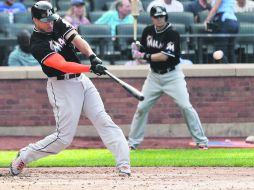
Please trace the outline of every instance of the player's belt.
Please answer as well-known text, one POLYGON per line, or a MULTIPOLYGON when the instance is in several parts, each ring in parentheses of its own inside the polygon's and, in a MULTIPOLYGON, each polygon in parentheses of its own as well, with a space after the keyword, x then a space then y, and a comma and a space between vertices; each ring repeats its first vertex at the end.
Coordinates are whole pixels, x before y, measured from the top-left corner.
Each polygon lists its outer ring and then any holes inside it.
POLYGON ((62 75, 56 76, 57 81, 58 80, 66 80, 78 77, 81 75, 79 74, 64 74, 66 75, 62 75))
POLYGON ((173 68, 161 69, 163 70, 151 68, 152 71, 158 74, 164 74, 169 72, 175 70, 175 67, 171 67, 173 68))

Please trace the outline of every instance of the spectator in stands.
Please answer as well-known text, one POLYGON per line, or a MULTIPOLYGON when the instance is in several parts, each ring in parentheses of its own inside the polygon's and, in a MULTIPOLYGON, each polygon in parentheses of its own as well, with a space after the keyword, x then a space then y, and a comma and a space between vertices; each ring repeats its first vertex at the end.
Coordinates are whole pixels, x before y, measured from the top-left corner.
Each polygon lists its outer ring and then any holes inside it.
POLYGON ((194 15, 195 22, 200 22, 198 14, 201 12, 206 10, 210 10, 211 8, 210 3, 209 5, 210 0, 196 0, 192 2, 188 5, 186 10, 184 11, 192 12, 194 15))
POLYGON ((70 23, 76 28, 78 28, 79 25, 84 24, 82 25, 89 24, 90 24, 90 22, 86 16, 86 11, 85 4, 83 0, 71 0, 71 6, 70 10, 68 10, 66 15, 64 19, 68 21, 70 23))
POLYGON ((27 10, 25 6, 25 5, 20 2, 15 2, 15 0, 5 0, 4 2, 0 2, 0 12, 4 12, 9 14, 9 22, 12 23, 14 22, 14 14, 17 13, 22 12, 26 12, 27 10))
POLYGON ((254 11, 254 2, 250 0, 236 0, 234 9, 236 13, 237 12, 249 12, 254 11))
POLYGON ((30 33, 28 30, 24 30, 19 33, 18 32, 17 39, 18 44, 15 48, 10 54, 8 60, 8 65, 11 66, 35 66, 39 65, 38 61, 34 58, 30 52, 30 47, 29 43, 31 34, 30 33))
POLYGON ((111 32, 113 38, 116 34, 116 26, 120 24, 132 24, 134 20, 132 15, 131 14, 131 5, 129 1, 130 0, 117 0, 116 5, 115 3, 116 9, 117 10, 110 10, 103 14, 99 19, 95 21, 95 24, 107 24, 111 26, 111 32))
MULTIPOLYGON (((141 0, 138 1, 139 5, 139 12, 144 12, 145 11, 141 0)), ((116 6, 115 5, 117 2, 117 0, 111 4, 110 10, 114 10, 116 6)), ((131 3, 131 0, 128 1, 131 3)))
POLYGON ((147 10, 147 12, 150 13, 150 11, 151 7, 156 6, 160 6, 165 7, 167 12, 183 12, 184 10, 183 4, 180 2, 176 0, 154 0, 148 5, 147 10))
MULTIPOLYGON (((237 18, 234 12, 234 6, 235 0, 212 0, 211 5, 213 6, 212 7, 204 23, 206 30, 208 26, 213 26, 210 28, 214 34, 235 34, 239 32, 239 24, 237 20, 237 18), (212 24, 208 25, 206 24, 211 23, 212 20, 212 24)), ((216 42, 215 47, 216 45, 216 50, 222 50, 224 54, 222 62, 225 63, 236 63, 235 53, 234 51, 235 41, 235 37, 222 37, 218 38, 215 38, 214 41, 216 42)))
POLYGON ((26 12, 27 10, 24 4, 23 4, 19 2, 15 2, 15 0, 5 0, 4 2, 0 2, 0 12, 5 12, 9 13, 9 12, 13 13, 22 12, 26 12))

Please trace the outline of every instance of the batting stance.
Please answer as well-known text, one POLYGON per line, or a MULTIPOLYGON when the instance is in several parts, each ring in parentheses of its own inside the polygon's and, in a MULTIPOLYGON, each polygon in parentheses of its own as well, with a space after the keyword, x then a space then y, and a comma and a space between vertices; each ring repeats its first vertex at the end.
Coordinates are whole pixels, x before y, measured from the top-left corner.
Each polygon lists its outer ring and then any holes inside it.
POLYGON ((52 105, 56 123, 56 129, 54 133, 37 142, 26 147, 20 150, 16 158, 12 163, 10 167, 10 171, 12 175, 16 175, 20 174, 25 165, 35 160, 49 155, 56 154, 70 145, 74 137, 81 113, 84 112, 86 116, 94 125, 106 147, 111 150, 116 160, 118 170, 120 175, 130 176, 130 166, 129 149, 127 141, 121 129, 112 121, 110 117, 105 111, 103 103, 97 90, 90 80, 81 72, 92 72, 98 75, 104 75, 106 68, 102 65, 102 61, 95 55, 89 45, 76 31, 71 25, 54 13, 52 6, 48 1, 39 1, 33 5, 31 10, 32 14, 32 18, 35 26, 33 33, 30 40, 31 52, 41 65, 43 72, 48 76, 47 87, 47 91, 50 103, 52 105), (81 65, 79 60, 75 51, 75 47, 82 53, 90 58, 91 66, 81 65))
POLYGON ((146 79, 142 89, 144 96, 144 101, 139 102, 131 125, 131 129, 129 135, 129 145, 131 149, 136 149, 144 139, 144 134, 149 111, 154 104, 161 96, 164 93, 173 98, 174 102, 178 105, 187 124, 188 128, 198 147, 202 149, 207 149, 208 140, 203 131, 199 117, 189 100, 189 94, 187 90, 186 83, 183 72, 179 67, 180 47, 180 37, 178 32, 172 29, 172 24, 167 22, 168 16, 165 8, 160 6, 155 6, 151 8, 150 14, 153 24, 145 28, 142 34, 141 45, 132 42, 132 52, 133 58, 147 60, 150 64, 151 69, 146 79))

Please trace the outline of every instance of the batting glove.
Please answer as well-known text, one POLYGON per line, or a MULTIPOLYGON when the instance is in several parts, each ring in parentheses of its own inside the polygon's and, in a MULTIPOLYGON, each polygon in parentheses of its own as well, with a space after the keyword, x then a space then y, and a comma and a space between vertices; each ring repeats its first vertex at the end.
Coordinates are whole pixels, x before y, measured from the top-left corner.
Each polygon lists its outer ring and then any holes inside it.
POLYGON ((95 54, 93 54, 89 56, 90 61, 91 65, 94 65, 95 66, 99 64, 102 64, 101 58, 100 60, 95 54))
POLYGON ((134 51, 133 49, 132 54, 133 59, 143 59, 149 61, 151 61, 151 54, 146 53, 135 50, 134 51))
POLYGON ((99 76, 104 75, 106 75, 105 70, 106 70, 108 69, 104 66, 100 64, 96 64, 98 65, 93 65, 90 67, 90 71, 93 73, 94 73, 99 76))
POLYGON ((137 45, 141 43, 137 41, 136 41, 137 42, 132 42, 131 47, 132 50, 138 50, 139 52, 140 48, 140 45, 137 45))

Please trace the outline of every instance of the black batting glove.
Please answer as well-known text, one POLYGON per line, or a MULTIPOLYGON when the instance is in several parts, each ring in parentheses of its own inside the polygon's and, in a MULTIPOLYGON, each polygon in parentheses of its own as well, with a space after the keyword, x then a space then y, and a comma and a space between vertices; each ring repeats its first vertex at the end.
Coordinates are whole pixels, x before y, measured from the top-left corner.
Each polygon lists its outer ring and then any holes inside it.
POLYGON ((151 60, 151 54, 148 53, 144 53, 143 58, 144 59, 150 62, 151 60))
POLYGON ((93 74, 94 73, 99 76, 104 75, 106 75, 105 70, 106 70, 108 69, 104 66, 100 64, 96 64, 98 65, 91 65, 90 70, 93 74))
POLYGON ((92 66, 95 65, 93 66, 100 64, 102 64, 101 58, 100 60, 95 54, 93 54, 89 56, 90 62, 92 66))

